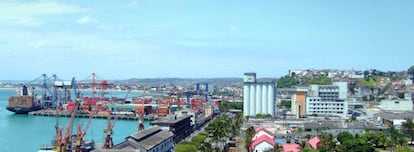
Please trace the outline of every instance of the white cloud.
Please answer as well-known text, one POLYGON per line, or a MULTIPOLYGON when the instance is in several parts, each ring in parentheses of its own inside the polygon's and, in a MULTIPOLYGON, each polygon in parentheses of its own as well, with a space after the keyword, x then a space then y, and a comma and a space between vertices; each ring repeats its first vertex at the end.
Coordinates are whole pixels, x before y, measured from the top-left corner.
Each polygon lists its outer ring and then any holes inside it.
POLYGON ((76 13, 80 13, 90 11, 90 9, 81 7, 79 6, 61 3, 47 1, 27 2, 20 2, 22 3, 14 2, 0 1, 0 15, 0 19, 6 23, 16 25, 31 26, 35 26, 44 25, 45 21, 40 19, 45 15, 61 14, 76 13))
POLYGON ((143 4, 139 2, 140 1, 134 0, 124 5, 127 7, 130 7, 135 8, 139 7, 143 4))
POLYGON ((36 48, 41 48, 46 46, 48 42, 46 41, 40 40, 38 41, 29 41, 28 44, 30 47, 34 48, 38 49, 36 48))
POLYGON ((87 24, 94 23, 98 22, 94 19, 88 16, 83 16, 85 17, 78 18, 76 21, 76 23, 81 24, 87 24))
POLYGON ((28 26, 36 26, 43 25, 44 23, 44 22, 36 18, 32 17, 7 17, 1 18, 0 16, 0 19, 6 22, 7 23, 15 24, 19 25, 28 26))
POLYGON ((230 26, 229 29, 231 31, 237 31, 239 28, 236 26, 230 26))
POLYGON ((21 4, 17 6, 14 10, 17 12, 23 13, 26 14, 56 14, 71 13, 75 13, 88 11, 88 9, 82 8, 74 5, 70 5, 61 3, 49 2, 40 2, 36 3, 31 3, 21 4))

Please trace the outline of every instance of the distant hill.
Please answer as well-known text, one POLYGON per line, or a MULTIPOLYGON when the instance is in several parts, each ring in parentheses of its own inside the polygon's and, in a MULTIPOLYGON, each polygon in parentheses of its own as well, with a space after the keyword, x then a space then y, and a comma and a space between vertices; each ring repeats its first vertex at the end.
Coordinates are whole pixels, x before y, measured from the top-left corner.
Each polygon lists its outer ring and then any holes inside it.
POLYGON ((124 84, 186 84, 205 83, 213 84, 222 83, 226 83, 233 84, 242 83, 244 79, 240 78, 131 78, 133 79, 122 80, 118 80, 114 81, 117 83, 124 84))

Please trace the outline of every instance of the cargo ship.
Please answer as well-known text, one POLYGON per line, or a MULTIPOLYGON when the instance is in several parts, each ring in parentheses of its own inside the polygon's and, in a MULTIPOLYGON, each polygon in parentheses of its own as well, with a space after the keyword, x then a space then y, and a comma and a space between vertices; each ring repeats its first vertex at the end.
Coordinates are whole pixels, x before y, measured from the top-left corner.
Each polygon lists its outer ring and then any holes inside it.
POLYGON ((8 107, 7 105, 6 109, 17 114, 26 114, 32 111, 36 111, 42 109, 41 104, 39 99, 37 103, 35 98, 37 98, 32 94, 34 93, 29 92, 27 86, 23 86, 23 88, 22 90, 18 90, 18 95, 14 96, 11 96, 8 101, 8 107))

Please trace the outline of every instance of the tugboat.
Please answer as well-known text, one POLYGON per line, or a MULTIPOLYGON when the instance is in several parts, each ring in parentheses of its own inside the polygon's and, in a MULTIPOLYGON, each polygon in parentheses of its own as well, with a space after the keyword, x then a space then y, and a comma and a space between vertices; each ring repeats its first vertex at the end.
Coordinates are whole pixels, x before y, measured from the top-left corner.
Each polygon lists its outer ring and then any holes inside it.
POLYGON ((18 95, 14 96, 12 96, 9 98, 8 105, 6 108, 8 110, 17 114, 26 114, 32 111, 36 111, 41 109, 42 108, 41 105, 40 100, 37 100, 39 102, 36 102, 36 97, 33 94, 33 92, 29 92, 28 88, 25 84, 22 89, 23 90, 18 90, 18 95))

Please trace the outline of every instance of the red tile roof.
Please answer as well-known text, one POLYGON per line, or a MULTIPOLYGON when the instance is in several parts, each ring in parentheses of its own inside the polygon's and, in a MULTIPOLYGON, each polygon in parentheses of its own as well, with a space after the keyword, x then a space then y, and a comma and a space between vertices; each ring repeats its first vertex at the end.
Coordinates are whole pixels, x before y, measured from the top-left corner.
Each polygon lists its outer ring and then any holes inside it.
POLYGON ((265 128, 261 127, 256 129, 256 133, 261 132, 259 131, 264 131, 265 132, 273 137, 274 137, 274 133, 271 131, 265 128))
POLYGON ((251 151, 252 150, 256 148, 255 147, 259 144, 263 142, 266 142, 272 145, 273 146, 275 146, 275 143, 272 139, 265 135, 262 135, 260 136, 253 141, 252 142, 250 146, 251 151))
POLYGON ((317 145, 320 141, 321 140, 317 137, 315 137, 311 139, 307 142, 310 144, 311 148, 316 149, 317 149, 317 145))
POLYGON ((300 152, 300 145, 296 144, 283 144, 283 152, 300 152))

